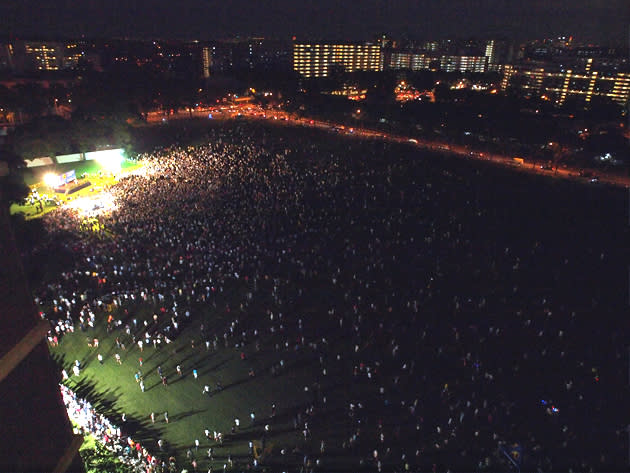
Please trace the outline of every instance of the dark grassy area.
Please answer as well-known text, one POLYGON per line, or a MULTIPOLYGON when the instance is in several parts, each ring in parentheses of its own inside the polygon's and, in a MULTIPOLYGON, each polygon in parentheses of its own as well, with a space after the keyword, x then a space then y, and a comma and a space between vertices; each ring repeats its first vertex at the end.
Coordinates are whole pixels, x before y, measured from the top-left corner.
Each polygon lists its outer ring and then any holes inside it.
MULTIPOLYGON (((266 450, 277 455, 282 447, 292 451, 295 446, 304 447, 299 435, 293 428, 292 417, 313 401, 312 391, 305 392, 304 387, 312 388, 314 369, 313 362, 289 351, 270 353, 270 346, 258 354, 253 346, 228 347, 220 340, 218 350, 207 350, 200 336, 200 323, 212 332, 229 324, 235 316, 244 325, 256 324, 261 315, 238 312, 227 314, 204 307, 196 307, 193 321, 185 326, 175 342, 157 349, 152 346, 144 347, 142 351, 120 330, 107 334, 105 324, 100 324, 95 331, 78 332, 64 337, 59 347, 51 348, 55 359, 70 372, 75 359, 79 359, 84 369, 80 379, 72 378, 68 385, 80 396, 92 400, 98 411, 102 412, 154 452, 159 452, 155 441, 162 437, 167 443, 169 452, 183 459, 188 448, 194 447, 194 440, 199 438, 202 448, 197 456, 205 457, 208 446, 215 446, 215 468, 221 467, 229 452, 235 460, 247 456, 247 441, 252 440, 260 449, 263 426, 269 422, 274 437, 266 442, 266 450), (216 448, 215 442, 204 439, 204 429, 222 431, 225 438, 224 447, 216 448), (143 371, 146 388, 144 394, 133 377, 138 370, 143 371), (271 375, 271 365, 279 363, 282 358, 286 364, 280 375, 271 375), (232 435, 230 431, 236 417, 241 420, 241 429, 232 435), (99 338, 99 348, 88 347, 88 336, 99 338), (169 385, 164 387, 156 370, 160 365, 169 385), (115 342, 117 336, 127 345, 125 350, 118 349, 115 342), (210 396, 201 393, 207 383, 213 392, 210 396), (276 418, 271 419, 271 407, 274 402, 277 406, 276 418), (251 427, 249 416, 252 410, 256 416, 255 425, 251 427), (119 366, 113 357, 120 352, 123 363, 119 366), (97 352, 106 358, 101 366, 96 359, 97 352), (177 364, 182 365, 183 377, 178 376, 176 369, 177 364), (120 421, 123 411, 128 416, 126 424, 120 421), (192 376, 192 368, 198 369, 198 380, 192 376), (165 423, 163 414, 167 410, 170 423, 165 423), (151 412, 155 412, 156 424, 150 421, 151 412), (239 358, 243 350, 247 355, 246 361, 239 358), (217 381, 224 387, 217 392, 217 381), (143 357, 143 367, 139 366, 139 357, 143 357), (253 367, 256 376, 248 376, 253 367), (190 343, 195 340, 195 349, 190 343)), ((150 306, 127 306, 135 319, 151 321, 153 312, 150 306)), ((224 297, 217 298, 217 305, 222 306, 242 299, 235 294, 246 287, 225 288, 224 297)), ((327 428, 333 428, 340 420, 333 412, 344 409, 340 403, 331 410, 327 428)), ((335 431, 325 430, 329 442, 335 431)), ((290 455, 290 464, 302 458, 290 455)), ((131 316, 123 321, 134 327, 131 316)), ((344 471, 343 462, 336 467, 344 471)))

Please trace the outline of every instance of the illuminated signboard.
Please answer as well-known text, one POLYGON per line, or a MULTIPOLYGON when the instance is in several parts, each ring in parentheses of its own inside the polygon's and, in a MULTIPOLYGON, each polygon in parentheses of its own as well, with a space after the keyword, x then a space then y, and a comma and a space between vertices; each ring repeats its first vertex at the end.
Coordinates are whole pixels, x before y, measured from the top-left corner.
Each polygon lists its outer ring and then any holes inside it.
POLYGON ((65 173, 60 176, 60 180, 62 184, 65 184, 76 180, 76 174, 74 169, 65 173))

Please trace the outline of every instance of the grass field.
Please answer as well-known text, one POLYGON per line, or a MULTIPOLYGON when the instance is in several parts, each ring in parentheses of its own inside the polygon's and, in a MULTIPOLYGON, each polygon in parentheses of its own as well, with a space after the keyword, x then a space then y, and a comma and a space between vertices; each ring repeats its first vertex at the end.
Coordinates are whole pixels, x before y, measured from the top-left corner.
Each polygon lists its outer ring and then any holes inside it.
MULTIPOLYGON (((595 405, 603 406, 605 397, 591 381, 593 368, 612 381, 617 376, 606 347, 612 343, 607 326, 616 327, 618 283, 607 262, 621 260, 623 193, 519 174, 486 165, 446 157, 437 159, 397 144, 375 152, 378 143, 335 139, 310 130, 290 130, 285 137, 273 130, 279 150, 300 134, 305 152, 296 153, 295 168, 321 165, 331 176, 306 186, 303 215, 310 231, 293 228, 290 211, 279 234, 298 232, 295 240, 270 239, 273 233, 260 224, 213 255, 231 259, 241 241, 269 244, 256 266, 248 260, 241 268, 259 274, 258 287, 229 271, 211 276, 228 282, 199 303, 205 277, 206 266, 192 266, 198 273, 188 279, 174 276, 180 258, 203 258, 210 245, 202 244, 204 255, 193 252, 197 235, 207 230, 212 239, 235 238, 225 220, 267 214, 254 197, 219 201, 209 222, 183 230, 192 251, 176 245, 153 249, 154 240, 128 240, 140 256, 128 259, 124 250, 99 239, 95 257, 120 265, 135 261, 142 274, 115 276, 108 262, 108 283, 119 281, 131 293, 165 287, 174 294, 184 284, 177 306, 190 308, 190 321, 180 312, 180 331, 173 344, 139 350, 125 331, 125 324, 138 336, 154 329, 153 314, 162 314, 160 303, 124 301, 112 314, 122 325, 107 334, 105 320, 110 312, 98 310, 96 330, 66 335, 51 353, 70 374, 75 358, 83 364, 82 374, 67 381, 70 387, 118 425, 126 413, 123 430, 159 456, 176 455, 179 468, 191 468, 185 454, 199 438, 198 471, 221 470, 229 454, 236 461, 235 471, 246 469, 249 440, 261 447, 265 423, 272 427, 262 454, 267 471, 300 471, 305 454, 321 458, 320 471, 375 471, 372 449, 391 450, 383 471, 403 471, 402 452, 411 458, 412 470, 474 471, 510 469, 495 441, 522 442, 532 452, 538 442, 556 463, 543 471, 567 471, 582 448, 588 464, 602 465, 599 442, 619 446, 610 430, 581 429, 585 437, 564 452, 559 446, 565 438, 561 425, 539 408, 541 399, 551 395, 564 412, 578 406, 566 422, 577 427, 594 416, 610 422, 610 410, 586 414, 557 373, 570 373, 595 405), (456 407, 472 399, 457 438, 443 435, 456 407), (314 436, 304 440, 292 421, 313 403, 316 415, 306 417, 314 436), (475 418, 487 401, 505 407, 506 423, 492 425, 487 411, 475 418), (477 354, 482 364, 496 376, 491 382, 473 372, 466 353, 477 354), (270 333, 270 311, 284 313, 284 332, 270 333), (226 443, 220 447, 203 437, 205 429, 223 432, 226 443), (307 341, 320 343, 318 348, 300 346, 298 320, 303 320, 307 341), (260 352, 250 339, 242 346, 241 330, 249 333, 259 331, 260 352), (228 203, 240 204, 252 212, 223 214, 228 203), (144 394, 133 378, 143 357, 144 394), (347 441, 356 431, 359 419, 362 443, 356 448, 347 441), (201 340, 218 336, 218 348, 207 350, 201 340), (479 336, 493 326, 501 327, 502 337, 479 336), (236 319, 239 323, 227 346, 222 339, 236 319), (361 414, 351 416, 348 404, 364 403, 361 414), (325 157, 342 149, 344 160, 327 162, 325 157), (158 365, 169 380, 167 388, 159 382, 158 365), (356 372, 366 366, 375 370, 372 378, 356 372), (292 256, 278 257, 288 249, 304 266, 291 262, 292 256), (547 353, 554 356, 523 358, 523 353, 547 353), (167 442, 167 452, 158 452, 157 439, 167 442), (241 421, 241 431, 230 433, 236 417, 241 421), (205 458, 208 446, 215 448, 213 462, 205 458), (542 340, 542 328, 557 337, 542 340), (87 345, 95 337, 101 341, 98 349, 87 345), (213 391, 211 397, 201 393, 206 383, 213 391), (326 440, 326 453, 320 456, 320 440, 326 440), (414 373, 403 360, 418 362, 414 373), (270 419, 272 403, 277 404, 277 417, 270 419), (316 397, 318 383, 328 399, 316 397), (256 425, 250 426, 249 413, 256 412, 256 425), (307 152, 310 141, 318 143, 314 153, 307 152), (272 297, 277 276, 280 296, 272 297), (116 347, 116 337, 126 345, 126 351, 116 347), (586 359, 584 369, 574 367, 579 359, 586 359), (154 252, 159 266, 147 264, 154 252), (456 298, 468 307, 458 312, 456 298), (574 327, 567 314, 578 313, 574 327), (453 326, 464 334, 458 343, 453 326), (123 365, 116 364, 114 354, 120 353, 123 365), (558 317, 542 311, 547 304, 558 317), (184 368, 181 379, 175 370, 178 364, 184 368), (514 399, 513 414, 505 399, 514 399), (96 360, 97 352, 105 357, 102 365, 96 360), (418 316, 412 308, 419 299, 418 316), (276 372, 281 359, 286 367, 276 372), (217 381, 225 388, 216 393, 217 381), (378 437, 381 427, 387 440, 378 437), (401 355, 393 355, 400 343, 401 355)), ((89 289, 89 300, 118 290, 112 283, 100 288, 80 272, 66 283, 65 293, 89 289)), ((64 258, 73 258, 73 246, 64 242, 64 258)), ((81 256, 92 256, 90 243, 86 243, 81 256)), ((172 314, 172 299, 168 295, 164 307, 172 314)), ((544 464, 532 458, 528 470, 544 464)))
MULTIPOLYGON (((270 423, 272 434, 265 447, 268 463, 271 453, 277 458, 282 447, 291 453, 296 445, 302 450, 305 446, 300 434, 293 429, 292 418, 294 413, 312 402, 312 391, 304 392, 304 386, 310 386, 314 375, 309 369, 310 363, 290 352, 268 353, 258 356, 253 346, 226 347, 221 339, 218 350, 207 350, 200 338, 200 326, 203 320, 207 329, 224 326, 237 316, 241 323, 253 323, 256 316, 240 313, 231 315, 199 306, 195 318, 172 344, 157 349, 152 346, 144 347, 143 353, 126 335, 123 330, 108 334, 103 322, 94 330, 66 335, 58 347, 51 348, 54 357, 70 374, 75 358, 80 360, 83 368, 80 377, 72 377, 66 384, 82 397, 93 400, 97 410, 104 414, 152 452, 159 453, 156 442, 160 437, 166 442, 169 454, 175 454, 181 462, 185 461, 187 448, 194 449, 194 439, 200 439, 201 447, 195 455, 201 468, 222 468, 229 451, 236 464, 248 458, 248 440, 255 442, 257 453, 262 454, 261 439, 265 423, 270 423), (225 437, 224 448, 217 447, 214 441, 205 438, 204 429, 221 431, 225 437), (272 377, 268 367, 284 359, 286 367, 282 374, 272 377), (144 394, 133 377, 138 370, 143 372, 146 388, 144 394), (169 380, 167 387, 163 386, 157 372, 158 365, 169 380), (230 434, 235 417, 241 420, 241 428, 237 433, 230 434), (126 350, 119 350, 114 342, 117 336, 126 343, 126 350), (206 451, 209 446, 214 446, 214 462, 208 461, 206 451), (88 338, 99 338, 99 348, 88 347, 88 338), (276 419, 270 419, 271 407, 274 402, 277 406, 276 419), (201 393, 206 383, 212 390, 211 397, 201 393), (183 377, 177 376, 176 367, 180 363, 183 369, 183 377), (114 353, 120 353, 123 365, 117 365, 114 353), (102 366, 95 358, 99 352, 105 357, 102 366), (199 378, 193 379, 192 368, 198 368, 199 378), (253 410, 256 423, 251 427, 250 414, 253 410), (127 423, 121 423, 122 412, 127 415, 127 423), (216 393, 217 380, 224 389, 216 393), (164 420, 164 411, 170 416, 168 425, 164 420), (247 354, 245 362, 240 358, 241 351, 247 354), (155 425, 150 420, 151 412, 155 413, 155 425), (143 367, 139 365, 139 357, 143 357, 143 367), (255 376, 248 375, 253 367, 255 376)), ((153 311, 149 306, 131 306, 132 312, 139 320, 151 320, 153 311)), ((238 300, 243 287, 224 291, 226 296, 217 302, 219 308, 227 301, 238 300)), ((299 464, 303 457, 288 453, 281 462, 299 464)), ((327 435, 335 435, 336 423, 331 420, 330 429, 325 429, 327 435)), ((309 444, 318 443, 320 439, 310 439, 309 444)), ((344 466, 335 461, 336 469, 344 466)), ((130 317, 126 322, 133 326, 130 317)))
MULTIPOLYGON (((99 444, 97 439, 91 434, 84 434, 82 443, 79 449, 79 453, 84 462, 87 473, 100 473, 103 471, 124 471, 125 467, 116 456, 99 444)), ((72 422, 74 428, 78 428, 78 425, 72 422)))

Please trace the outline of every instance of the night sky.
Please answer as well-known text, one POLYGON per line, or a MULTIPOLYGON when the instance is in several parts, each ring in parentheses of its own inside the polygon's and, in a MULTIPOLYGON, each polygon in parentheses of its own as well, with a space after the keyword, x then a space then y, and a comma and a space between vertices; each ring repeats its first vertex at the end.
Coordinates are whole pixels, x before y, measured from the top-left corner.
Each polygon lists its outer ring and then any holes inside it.
POLYGON ((628 44, 630 29, 630 2, 625 0, 334 0, 22 0, 0 0, 0 34, 27 37, 120 37, 143 38, 214 39, 239 35, 272 37, 286 40, 295 34, 298 38, 349 39, 370 39, 379 32, 386 32, 395 38, 436 39, 448 37, 505 37, 519 40, 571 35, 578 41, 628 44))

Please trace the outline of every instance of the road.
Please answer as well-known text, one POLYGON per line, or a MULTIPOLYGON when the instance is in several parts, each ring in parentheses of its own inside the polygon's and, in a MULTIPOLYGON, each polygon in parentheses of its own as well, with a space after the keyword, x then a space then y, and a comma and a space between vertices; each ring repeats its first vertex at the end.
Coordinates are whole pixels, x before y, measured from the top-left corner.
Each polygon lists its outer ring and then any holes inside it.
MULTIPOLYGON (((195 118, 210 118, 219 120, 244 118, 276 121, 279 123, 319 128, 343 135, 386 140, 392 142, 403 143, 420 148, 443 152, 456 156, 488 162, 503 166, 507 166, 516 171, 581 182, 590 183, 591 178, 579 176, 580 169, 564 165, 552 170, 546 170, 525 157, 524 164, 519 164, 510 156, 476 151, 464 146, 442 142, 430 141, 363 128, 351 128, 336 123, 294 116, 282 111, 269 111, 252 104, 227 105, 223 104, 217 106, 195 109, 191 111, 180 111, 169 114, 161 112, 150 112, 147 117, 147 122, 156 124, 176 120, 195 118)), ((630 176, 621 176, 597 170, 598 184, 606 184, 619 187, 630 188, 630 176)))

